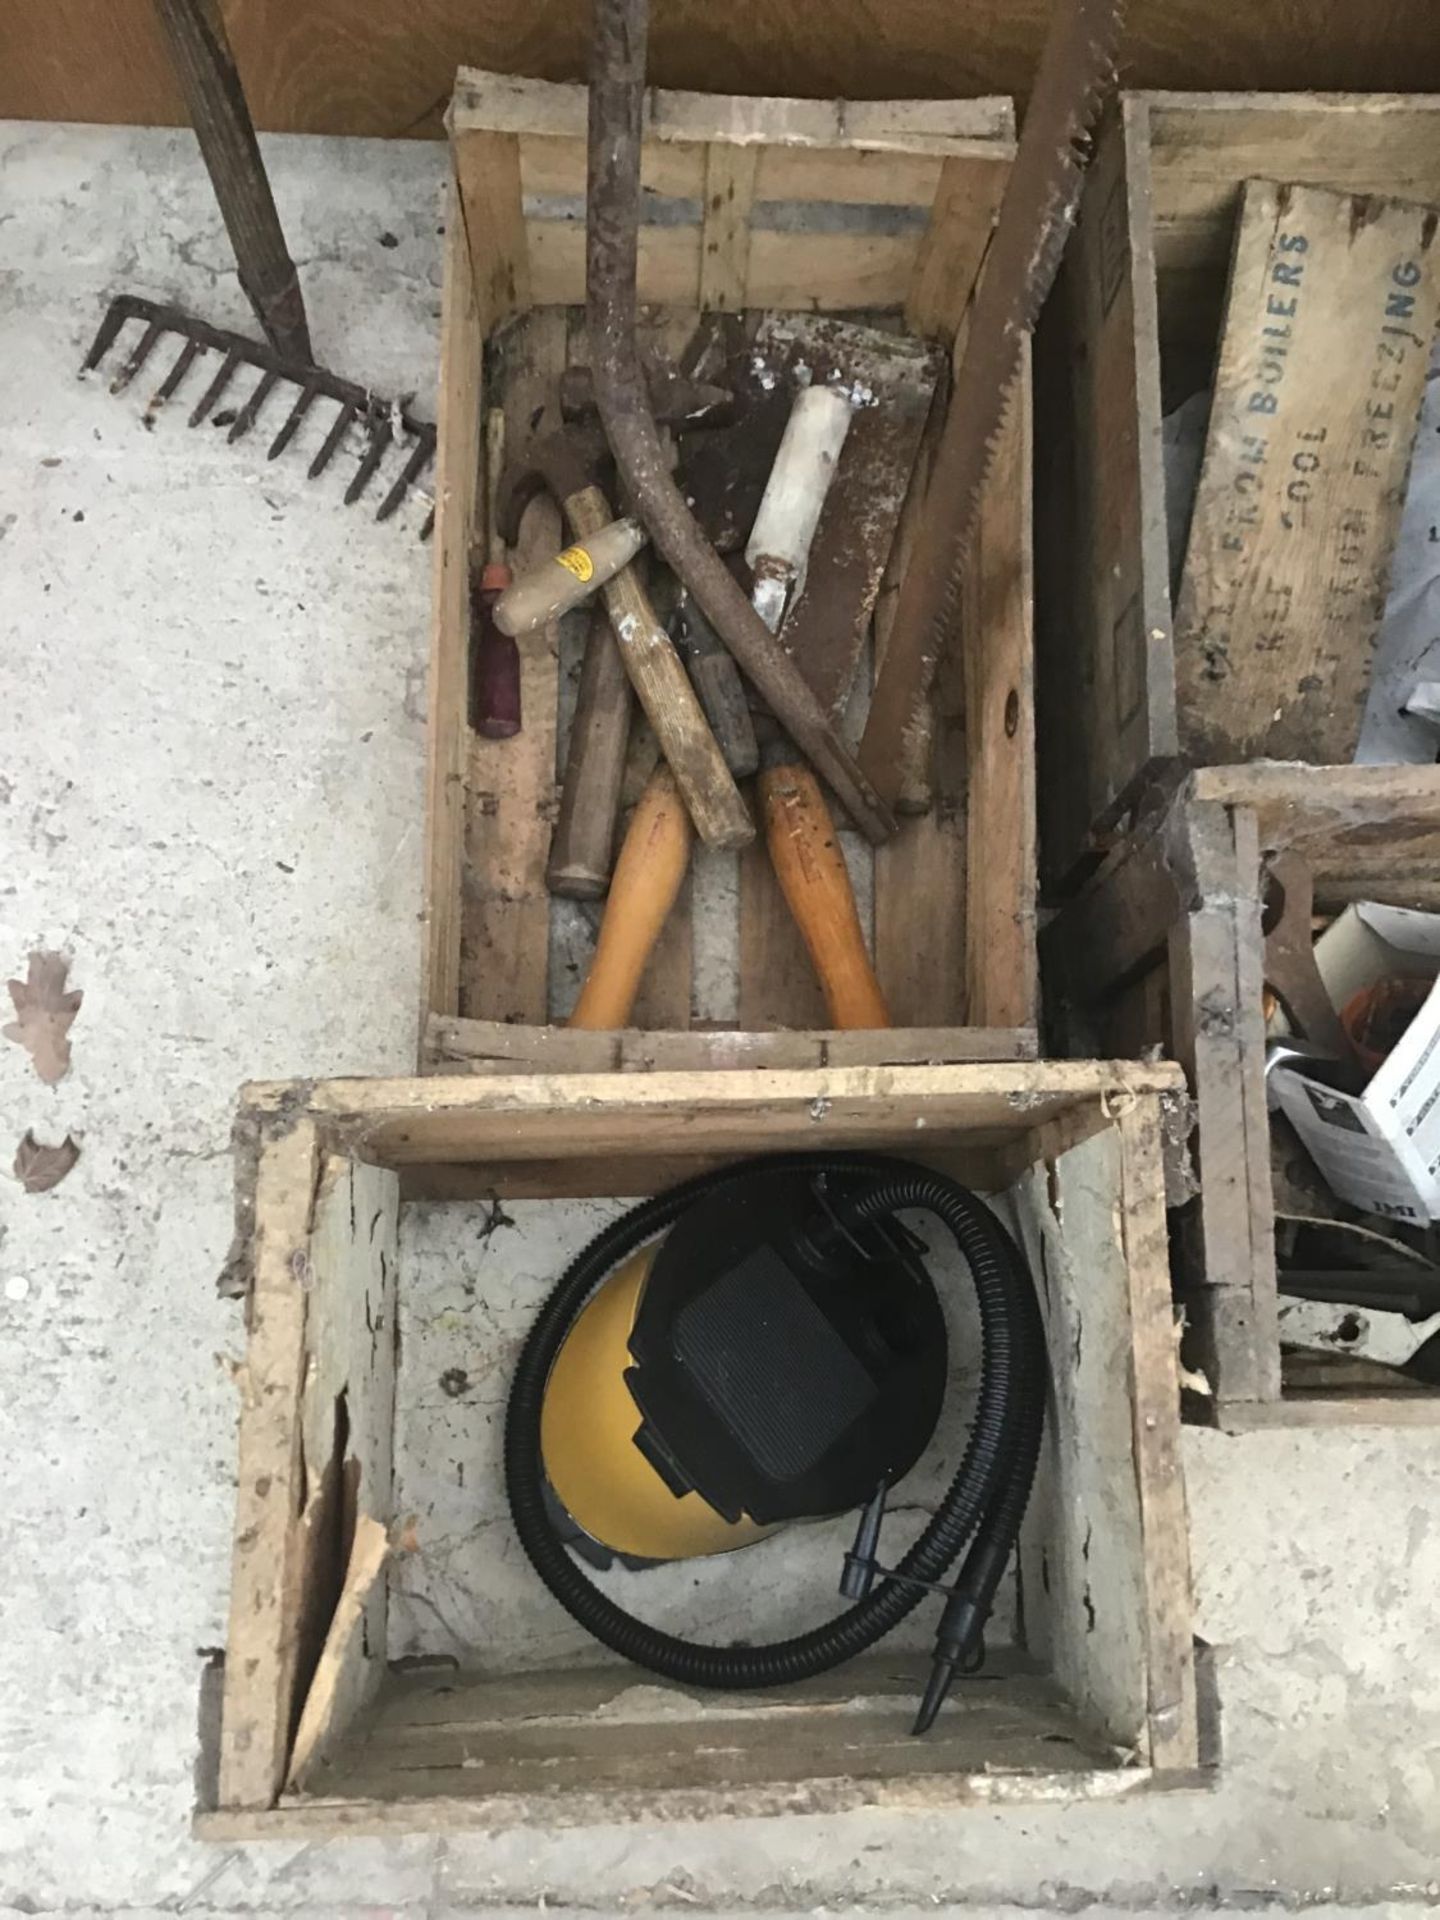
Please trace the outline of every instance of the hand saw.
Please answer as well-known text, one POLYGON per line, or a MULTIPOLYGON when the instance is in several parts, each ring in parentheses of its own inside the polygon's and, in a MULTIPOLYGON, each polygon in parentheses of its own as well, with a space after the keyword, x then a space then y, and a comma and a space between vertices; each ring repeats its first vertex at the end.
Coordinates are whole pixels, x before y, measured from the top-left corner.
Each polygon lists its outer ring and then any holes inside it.
POLYGON ((977 520, 982 487, 996 452, 1022 351, 1053 281, 1076 211, 1087 153, 1085 141, 1113 79, 1122 0, 1058 0, 969 321, 969 329, 944 430, 935 456, 919 533, 903 580, 859 755, 862 769, 887 805, 900 802, 910 731, 921 717, 939 656, 955 623, 961 575, 977 520))

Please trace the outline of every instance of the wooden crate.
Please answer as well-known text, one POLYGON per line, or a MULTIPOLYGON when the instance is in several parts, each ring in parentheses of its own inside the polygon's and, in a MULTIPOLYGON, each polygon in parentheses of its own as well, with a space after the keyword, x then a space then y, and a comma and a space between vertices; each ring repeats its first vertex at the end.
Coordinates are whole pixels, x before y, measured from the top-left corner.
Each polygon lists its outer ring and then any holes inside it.
POLYGON ((242 1110, 237 1264, 249 1291, 232 1592, 218 1760, 218 1804, 200 1812, 200 1831, 214 1840, 391 1827, 496 1826, 836 1810, 863 1805, 940 1809, 1001 1800, 1106 1798, 1190 1778, 1197 1761, 1189 1576, 1163 1200, 1166 1114, 1183 1086, 1175 1068, 1075 1062, 968 1066, 338 1081, 250 1087, 242 1110), (635 1673, 601 1656, 585 1670, 487 1673, 481 1646, 471 1672, 389 1673, 386 1664, 386 1586, 353 1579, 369 1542, 394 1523, 392 1473, 400 1212, 412 1196, 644 1194, 736 1154, 819 1147, 916 1151, 1003 1199, 1040 1281, 1054 1380, 1042 1469, 1021 1549, 1024 1649, 957 1693, 934 1738, 909 1738, 916 1669, 893 1654, 803 1688, 710 1704, 703 1744, 689 1722, 698 1703, 634 1689, 635 1673), (625 1713, 604 1710, 629 1687, 625 1713))
POLYGON ((1189 1322, 1188 1350, 1215 1390, 1210 1412, 1229 1428, 1292 1423, 1440 1421, 1440 1393, 1415 1387, 1282 1391, 1270 1139, 1264 1083, 1262 888, 1267 857, 1290 847, 1303 853, 1314 874, 1317 908, 1334 910, 1357 898, 1440 910, 1440 794, 1432 768, 1300 768, 1261 763, 1250 767, 1201 769, 1121 843, 1047 928, 1043 949, 1048 1000, 1073 1047, 1138 1055, 1161 1049, 1185 1065, 1195 1105, 1194 1159, 1199 1189, 1176 1215, 1175 1285, 1189 1322))
MULTIPOLYGON (((896 1027, 881 1034, 827 1032, 818 990, 761 848, 745 853, 720 942, 735 953, 736 1017, 692 1026, 692 933, 688 892, 671 918, 628 1033, 573 1033, 551 1023, 551 904, 543 876, 557 794, 557 702, 561 678, 553 647, 523 647, 524 733, 500 744, 474 736, 467 721, 468 557, 477 525, 486 343, 520 313, 532 319, 504 404, 523 424, 560 370, 584 288, 585 90, 462 71, 450 117, 455 184, 447 232, 439 434, 434 632, 430 684, 422 1068, 446 1071, 589 1071, 1034 1057, 1037 1013, 1028 389, 1022 391, 989 487, 960 646, 938 701, 936 806, 876 853, 860 848, 861 894, 872 893, 876 966, 896 1027)), ((1013 110, 1003 100, 842 103, 657 93, 651 95, 642 165, 646 204, 639 249, 639 294, 671 336, 702 309, 891 310, 913 334, 952 341, 977 275, 1013 151, 1013 110)))
MULTIPOLYGON (((1037 457, 1039 727, 1043 768, 1041 839, 1047 887, 1066 886, 1085 859, 1114 838, 1132 809, 1185 758, 1189 746, 1178 718, 1162 443, 1162 416, 1211 377, 1219 331, 1241 185, 1252 176, 1440 203, 1440 97, 1132 93, 1123 96, 1101 132, 1074 236, 1036 343, 1037 408, 1045 423, 1037 457)), ((1418 774, 1413 791, 1431 791, 1418 774)))

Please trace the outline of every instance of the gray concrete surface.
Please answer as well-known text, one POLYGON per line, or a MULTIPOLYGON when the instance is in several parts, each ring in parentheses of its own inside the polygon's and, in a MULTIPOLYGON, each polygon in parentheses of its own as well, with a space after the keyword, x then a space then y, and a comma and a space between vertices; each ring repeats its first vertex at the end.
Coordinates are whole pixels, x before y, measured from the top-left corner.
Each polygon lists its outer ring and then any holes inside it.
MULTIPOLYGON (((0 140, 0 961, 17 974, 32 946, 64 946, 84 995, 70 1077, 48 1091, 14 1046, 0 1052, 0 1913, 440 1914, 569 1904, 628 1909, 1060 1908, 1385 1901, 1388 1911, 1440 1898, 1439 1440, 1421 1431, 1187 1437, 1199 1631, 1214 1649, 1225 1761, 1216 1788, 1121 1804, 550 1832, 216 1849, 190 1839, 197 1651, 223 1639, 240 1319, 212 1290, 230 1230, 226 1134, 236 1086, 251 1075, 405 1069, 414 1043, 427 557, 404 532, 339 510, 339 482, 305 483, 302 461, 264 462, 168 423, 144 431, 138 394, 115 399, 74 371, 107 292, 130 284, 244 325, 226 244, 189 141, 180 135, 5 126, 0 140), (80 1165, 51 1195, 25 1196, 7 1172, 25 1129, 81 1139, 80 1165)), ((277 141, 269 148, 321 355, 383 387, 429 387, 435 358, 439 149, 277 141)))

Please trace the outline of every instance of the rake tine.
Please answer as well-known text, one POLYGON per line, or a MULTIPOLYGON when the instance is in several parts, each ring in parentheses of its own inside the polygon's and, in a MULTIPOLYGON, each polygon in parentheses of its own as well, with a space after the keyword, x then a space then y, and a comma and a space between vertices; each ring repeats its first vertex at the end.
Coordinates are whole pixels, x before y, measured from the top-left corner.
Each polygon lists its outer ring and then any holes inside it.
POLYGON ((118 394, 127 388, 151 352, 164 329, 163 323, 153 319, 146 327, 134 349, 111 383, 110 390, 112 394, 118 394))
POLYGON ((221 366, 189 416, 188 425, 193 428, 201 424, 207 417, 238 366, 240 357, 237 351, 233 349, 227 353, 221 366))
POLYGON ((370 441, 357 470, 343 496, 343 505, 353 504, 365 490, 378 467, 393 438, 393 429, 388 416, 382 413, 370 422, 370 441))
POLYGON ((201 344, 193 338, 187 338, 178 357, 151 402, 153 409, 164 405, 172 396, 186 375, 198 354, 205 351, 201 344))
POLYGON ((129 311, 120 300, 113 301, 103 317, 88 353, 82 364, 82 371, 92 371, 108 351, 129 315, 129 311))
POLYGON ((376 522, 383 522, 395 513, 408 490, 423 470, 432 454, 433 446, 428 436, 421 436, 413 447, 401 472, 384 497, 375 515, 376 522))
POLYGON ((262 375, 249 399, 237 415, 228 432, 227 443, 233 443, 251 430, 266 399, 279 379, 278 373, 269 370, 262 375))
POLYGON ((285 449, 308 411, 318 391, 316 383, 311 379, 305 383, 292 409, 268 449, 267 459, 273 460, 285 449))
POLYGON ((353 402, 345 402, 318 452, 310 464, 307 478, 316 478, 330 460, 341 443, 349 426, 356 416, 357 408, 353 402))

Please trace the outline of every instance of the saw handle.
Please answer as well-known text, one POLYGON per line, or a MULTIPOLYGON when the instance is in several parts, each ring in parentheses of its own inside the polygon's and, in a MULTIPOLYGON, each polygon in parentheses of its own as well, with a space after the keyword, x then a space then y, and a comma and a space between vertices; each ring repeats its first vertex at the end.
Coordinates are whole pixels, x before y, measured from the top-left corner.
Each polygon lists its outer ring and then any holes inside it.
POLYGON ((785 900, 801 933, 823 993, 831 1024, 838 1029, 888 1029, 890 1018, 867 951, 853 890, 833 819, 814 773, 796 758, 762 767, 757 783, 769 854, 785 900))
POLYGON ((656 767, 633 812, 615 867, 592 963, 569 1024, 573 1028, 610 1030, 627 1026, 647 962, 683 884, 694 836, 690 818, 670 767, 663 759, 656 767))

